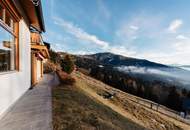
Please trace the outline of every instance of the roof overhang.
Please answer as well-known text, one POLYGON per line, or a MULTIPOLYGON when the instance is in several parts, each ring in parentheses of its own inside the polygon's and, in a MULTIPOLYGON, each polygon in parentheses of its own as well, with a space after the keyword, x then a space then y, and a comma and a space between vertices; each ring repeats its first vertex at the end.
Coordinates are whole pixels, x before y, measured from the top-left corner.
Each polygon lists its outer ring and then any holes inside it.
POLYGON ((34 0, 12 0, 16 7, 20 13, 21 15, 28 24, 33 27, 40 32, 45 32, 45 28, 43 15, 42 8, 41 0, 38 0, 38 4, 34 4, 32 1, 34 0))
POLYGON ((49 57, 49 52, 46 46, 44 45, 39 45, 31 44, 31 48, 32 50, 36 50, 40 52, 45 59, 49 58, 50 56, 49 57))

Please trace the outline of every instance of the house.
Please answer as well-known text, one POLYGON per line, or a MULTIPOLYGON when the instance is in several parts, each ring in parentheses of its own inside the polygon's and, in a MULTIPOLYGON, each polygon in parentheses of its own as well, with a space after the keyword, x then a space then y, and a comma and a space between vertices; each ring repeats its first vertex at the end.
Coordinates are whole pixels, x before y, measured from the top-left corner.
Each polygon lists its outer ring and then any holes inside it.
POLYGON ((1 0, 0 3, 0 118, 29 88, 39 82, 43 75, 43 64, 49 55, 47 48, 43 43, 43 39, 42 39, 41 35, 45 30, 41 2, 40 0, 1 0))
POLYGON ((33 86, 38 83, 43 76, 43 62, 45 62, 48 57, 49 59, 49 54, 47 46, 45 45, 39 32, 33 31, 31 31, 31 59, 32 64, 31 69, 32 76, 31 78, 31 82, 32 86, 33 86))

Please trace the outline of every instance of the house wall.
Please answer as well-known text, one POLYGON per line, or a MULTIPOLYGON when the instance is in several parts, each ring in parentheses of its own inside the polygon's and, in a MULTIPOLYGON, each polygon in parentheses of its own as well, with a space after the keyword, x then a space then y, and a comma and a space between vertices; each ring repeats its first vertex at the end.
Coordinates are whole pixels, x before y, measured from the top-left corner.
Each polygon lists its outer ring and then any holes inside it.
POLYGON ((41 60, 37 60, 37 68, 36 66, 37 70, 37 81, 39 81, 40 80, 42 75, 41 74, 41 60))
POLYGON ((31 55, 30 36, 30 32, 27 26, 22 19, 19 23, 19 71, 8 72, 4 73, 0 73, 0 117, 4 116, 3 115, 19 98, 20 97, 30 88, 31 82, 31 55))

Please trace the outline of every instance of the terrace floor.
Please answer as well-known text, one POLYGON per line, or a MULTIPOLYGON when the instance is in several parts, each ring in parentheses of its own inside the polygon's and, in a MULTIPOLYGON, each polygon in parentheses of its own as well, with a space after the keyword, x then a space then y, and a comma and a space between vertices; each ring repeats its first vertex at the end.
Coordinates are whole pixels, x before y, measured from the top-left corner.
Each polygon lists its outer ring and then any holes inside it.
POLYGON ((44 77, 41 82, 32 89, 27 91, 15 104, 10 110, 0 121, 0 130, 52 130, 52 104, 51 87, 57 85, 58 81, 57 77, 53 74, 47 74, 49 75, 44 75, 44 77))

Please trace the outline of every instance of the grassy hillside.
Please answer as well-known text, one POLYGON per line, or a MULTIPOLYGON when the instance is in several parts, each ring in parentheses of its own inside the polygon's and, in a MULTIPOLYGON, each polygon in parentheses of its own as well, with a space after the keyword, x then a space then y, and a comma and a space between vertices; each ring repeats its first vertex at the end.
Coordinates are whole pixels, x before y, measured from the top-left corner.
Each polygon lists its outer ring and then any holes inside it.
POLYGON ((71 86, 62 84, 58 86, 53 88, 53 122, 54 130, 144 130, 142 129, 151 130, 186 130, 190 129, 190 126, 184 123, 169 117, 165 116, 161 114, 145 108, 140 105, 134 103, 129 100, 129 95, 123 92, 111 87, 107 86, 101 82, 84 75, 79 72, 75 72, 77 73, 73 73, 73 77, 77 80, 75 84, 71 86), (109 94, 112 94, 115 93, 114 97, 110 97, 109 94))
POLYGON ((74 85, 75 86, 63 85, 59 85, 61 86, 54 87, 53 90, 53 126, 54 130, 148 130, 143 127, 124 117, 111 109, 105 105, 99 102, 90 96, 88 95, 78 87, 74 85))
POLYGON ((164 73, 175 76, 180 76, 174 68, 169 69, 167 68, 159 68, 149 69, 151 68, 125 67, 121 67, 115 68, 114 66, 107 64, 105 65, 98 61, 100 60, 94 60, 91 58, 78 57, 76 61, 76 65, 78 66, 79 70, 84 69, 80 72, 84 72, 90 76, 107 84, 123 91, 137 96, 146 99, 153 101, 168 107, 178 112, 183 111, 182 103, 184 99, 188 99, 190 96, 190 92, 187 88, 189 87, 187 83, 184 87, 182 84, 187 82, 179 79, 181 78, 176 78, 168 76, 162 75, 161 73, 165 74, 164 73), (152 73, 152 72, 156 72, 157 73, 152 73))
POLYGON ((87 93, 104 104, 108 106, 113 110, 119 113, 125 117, 130 119, 139 124, 149 129, 156 130, 179 130, 183 129, 185 130, 190 129, 190 126, 180 121, 173 118, 171 118, 160 113, 154 110, 150 109, 144 106, 148 105, 150 104, 146 104, 146 100, 137 97, 126 93, 107 85, 99 81, 84 75, 78 72, 74 75, 78 77, 77 80, 78 81, 77 85, 87 93), (112 97, 108 96, 110 95, 114 95, 112 97))

